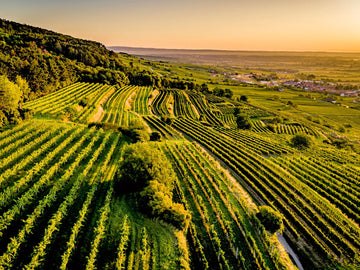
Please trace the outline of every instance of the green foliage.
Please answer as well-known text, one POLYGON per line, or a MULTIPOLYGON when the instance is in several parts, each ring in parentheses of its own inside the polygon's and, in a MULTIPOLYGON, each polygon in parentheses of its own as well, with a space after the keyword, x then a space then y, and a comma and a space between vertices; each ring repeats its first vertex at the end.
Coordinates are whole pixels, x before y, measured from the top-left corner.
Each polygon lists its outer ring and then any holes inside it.
POLYGON ((185 210, 183 205, 172 201, 172 191, 165 184, 161 183, 155 179, 149 182, 149 185, 144 188, 140 193, 143 202, 142 206, 146 213, 150 212, 154 216, 159 217, 163 220, 173 225, 179 229, 185 229, 188 227, 190 220, 190 216, 189 212, 185 210))
POLYGON ((339 149, 343 149, 347 147, 349 144, 349 142, 347 140, 343 139, 332 139, 331 142, 331 144, 335 146, 339 149))
POLYGON ((137 130, 135 129, 140 130, 144 130, 146 129, 146 125, 145 125, 144 121, 140 120, 142 119, 137 118, 132 120, 131 119, 129 126, 130 129, 137 130))
POLYGON ((240 129, 251 129, 252 126, 250 120, 248 116, 243 114, 238 114, 240 115, 237 115, 236 119, 237 127, 240 129))
POLYGON ((0 78, 0 127, 4 125, 20 123, 23 119, 29 119, 32 113, 28 110, 21 108, 21 104, 23 97, 23 93, 27 91, 27 86, 26 81, 17 76, 16 80, 17 84, 12 82, 5 76, 3 74, 0 78))
POLYGON ((293 101, 289 100, 287 103, 287 105, 293 107, 293 108, 297 108, 297 103, 296 105, 293 101))
POLYGON ((122 161, 117 173, 116 186, 116 190, 119 192, 131 192, 143 190, 147 185, 148 187, 150 181, 155 179, 159 182, 165 185, 168 189, 173 190, 174 173, 169 163, 162 153, 162 152, 146 143, 136 143, 125 148, 122 161))
POLYGON ((77 117, 78 114, 77 109, 75 105, 67 107, 65 109, 58 114, 58 118, 59 118, 66 121, 67 120, 71 121, 75 121, 77 117))
POLYGON ((291 138, 291 142, 294 147, 301 149, 309 148, 311 145, 312 144, 311 139, 309 136, 301 134, 298 134, 291 138))
POLYGON ((156 132, 152 132, 150 136, 150 140, 153 141, 161 141, 161 134, 159 132, 155 131, 156 132))
POLYGON ((244 95, 241 95, 240 97, 240 101, 247 102, 248 102, 248 97, 244 95))
POLYGON ((346 131, 346 130, 344 126, 340 126, 338 130, 340 131, 338 132, 345 133, 346 131))
POLYGON ((240 108, 239 107, 235 107, 234 110, 233 114, 235 115, 233 116, 238 116, 236 115, 240 114, 240 108))
POLYGON ((109 130, 118 131, 120 130, 120 127, 117 125, 112 123, 96 122, 92 122, 88 124, 89 129, 90 128, 95 127, 97 129, 109 130))
POLYGON ((147 126, 145 124, 141 119, 137 118, 132 120, 131 120, 129 125, 128 127, 120 126, 119 126, 118 130, 131 139, 133 143, 140 142, 146 142, 150 140, 150 136, 147 130, 147 126))
POLYGON ((284 120, 283 119, 281 116, 277 116, 275 117, 268 121, 270 122, 268 123, 277 124, 283 123, 284 120))
POLYGON ((91 101, 89 97, 83 97, 79 102, 78 104, 83 107, 85 107, 89 105, 90 103, 91 105, 91 101))
POLYGON ((171 125, 173 122, 173 118, 169 117, 170 116, 163 115, 161 118, 162 121, 169 125, 171 125))
POLYGON ((6 76, 2 75, 1 77, 0 75, 0 108, 3 109, 18 109, 20 101, 21 101, 22 93, 19 86, 16 84, 11 82, 6 76))
POLYGON ((268 232, 274 233, 283 229, 283 218, 281 214, 279 212, 268 206, 259 206, 259 211, 256 215, 257 217, 268 232))
POLYGON ((149 133, 145 130, 141 129, 134 129, 132 130, 131 131, 131 137, 134 143, 135 142, 146 142, 150 140, 150 137, 149 133))
POLYGON ((141 119, 137 118, 130 121, 129 128, 126 130, 124 134, 130 137, 135 143, 138 142, 145 142, 150 140, 150 136, 147 130, 147 128, 145 124, 141 119))
POLYGON ((29 95, 31 90, 27 81, 20 76, 16 76, 15 82, 17 86, 18 86, 22 94, 22 102, 25 99, 27 99, 29 95))
POLYGON ((184 229, 188 227, 190 220, 190 214, 185 210, 183 205, 172 202, 172 191, 174 187, 174 183, 175 175, 169 162, 160 150, 145 143, 137 143, 129 146, 124 150, 123 160, 120 164, 115 181, 115 191, 120 194, 126 192, 135 192, 139 198, 140 205, 142 211, 152 216, 156 216, 180 229, 184 229))
POLYGON ((276 133, 276 126, 273 124, 270 123, 265 126, 271 131, 275 133, 276 133))
POLYGON ((213 90, 213 95, 220 97, 232 98, 233 94, 233 91, 229 89, 225 89, 217 87, 216 86, 213 90))

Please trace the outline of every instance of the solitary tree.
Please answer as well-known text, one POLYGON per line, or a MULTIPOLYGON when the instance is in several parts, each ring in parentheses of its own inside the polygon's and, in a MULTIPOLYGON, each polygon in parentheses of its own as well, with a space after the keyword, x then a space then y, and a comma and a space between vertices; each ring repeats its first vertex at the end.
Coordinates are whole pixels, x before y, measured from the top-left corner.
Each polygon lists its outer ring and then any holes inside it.
POLYGON ((280 230, 282 230, 283 226, 283 218, 281 214, 279 212, 268 206, 259 206, 259 211, 256 215, 267 231, 274 233, 280 230))
POLYGON ((174 174, 168 161, 164 156, 161 151, 153 147, 151 147, 146 143, 137 143, 128 146, 124 151, 123 158, 117 173, 116 188, 119 192, 125 191, 124 192, 130 191, 130 192, 142 190, 150 181, 155 179, 168 187, 173 187, 174 174))
POLYGON ((0 108, 3 109, 11 109, 15 110, 19 108, 19 104, 21 100, 22 96, 22 93, 18 85, 9 81, 7 77, 3 75, 4 76, 0 76, 0 108))
POLYGON ((240 100, 244 102, 247 102, 248 101, 248 97, 244 95, 241 95, 240 100))
POLYGON ((150 138, 151 141, 161 141, 161 134, 159 132, 155 131, 151 133, 150 138))
POLYGON ((233 116, 237 116, 240 112, 240 108, 239 107, 235 107, 234 110, 233 114, 235 115, 233 116))
POLYGON ((311 139, 307 135, 299 134, 291 138, 291 142, 294 147, 301 149, 305 149, 310 147, 311 145, 311 139))
POLYGON ((252 126, 249 118, 247 115, 239 114, 236 119, 237 127, 240 129, 251 129, 252 126))

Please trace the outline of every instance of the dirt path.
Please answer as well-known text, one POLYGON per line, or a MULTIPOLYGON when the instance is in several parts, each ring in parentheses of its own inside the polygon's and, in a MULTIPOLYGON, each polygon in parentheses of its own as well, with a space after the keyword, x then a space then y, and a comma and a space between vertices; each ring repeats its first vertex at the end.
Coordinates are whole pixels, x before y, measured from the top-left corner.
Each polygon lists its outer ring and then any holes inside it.
POLYGON ((277 237, 279 241, 284 247, 287 252, 296 266, 297 266, 299 270, 304 270, 304 269, 298 257, 287 242, 283 235, 278 232, 277 233, 277 237))
POLYGON ((102 115, 104 111, 102 107, 100 105, 98 109, 98 110, 93 116, 91 121, 94 122, 98 122, 101 118, 102 115))
POLYGON ((125 105, 124 110, 127 111, 131 111, 133 110, 133 106, 134 100, 135 99, 137 94, 137 90, 134 90, 128 97, 126 101, 125 100, 125 105))
POLYGON ((102 115, 104 111, 102 106, 114 92, 115 90, 114 86, 104 97, 100 100, 98 110, 93 116, 91 120, 93 122, 98 122, 100 120, 102 115))

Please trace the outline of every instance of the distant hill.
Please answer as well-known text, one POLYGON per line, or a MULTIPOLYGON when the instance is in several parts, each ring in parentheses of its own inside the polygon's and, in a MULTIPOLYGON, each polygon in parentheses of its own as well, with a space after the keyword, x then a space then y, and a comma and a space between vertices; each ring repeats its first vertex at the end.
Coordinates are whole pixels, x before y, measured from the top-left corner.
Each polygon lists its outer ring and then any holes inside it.
POLYGON ((322 70, 325 68, 332 67, 336 70, 341 70, 341 72, 358 72, 360 65, 360 52, 313 52, 307 51, 303 52, 291 51, 244 51, 187 49, 166 49, 146 48, 132 47, 112 46, 108 48, 116 52, 122 52, 138 56, 149 60, 196 64, 201 65, 217 65, 226 67, 247 68, 247 69, 277 71, 297 72, 317 70, 322 70))

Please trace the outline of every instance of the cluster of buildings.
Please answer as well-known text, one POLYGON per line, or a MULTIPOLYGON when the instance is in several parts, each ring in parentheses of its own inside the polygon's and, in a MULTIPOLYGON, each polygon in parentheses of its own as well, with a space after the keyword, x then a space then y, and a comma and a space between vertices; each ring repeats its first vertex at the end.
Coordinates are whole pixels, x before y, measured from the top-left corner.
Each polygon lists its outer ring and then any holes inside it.
POLYGON ((360 96, 360 89, 354 90, 352 90, 338 89, 337 84, 329 82, 320 81, 304 80, 288 80, 290 81, 285 81, 281 83, 282 86, 287 87, 292 87, 305 90, 305 91, 314 92, 326 93, 337 94, 341 96, 356 97, 360 96))
POLYGON ((315 92, 336 94, 341 96, 356 97, 360 97, 360 89, 352 90, 340 89, 336 83, 320 81, 306 80, 280 80, 282 79, 273 80, 266 78, 263 80, 258 80, 254 78, 254 73, 249 73, 251 74, 247 74, 233 75, 231 76, 232 80, 248 84, 253 84, 262 85, 268 87, 278 87, 281 92, 281 87, 290 87, 294 88, 301 89, 308 92, 315 92))

